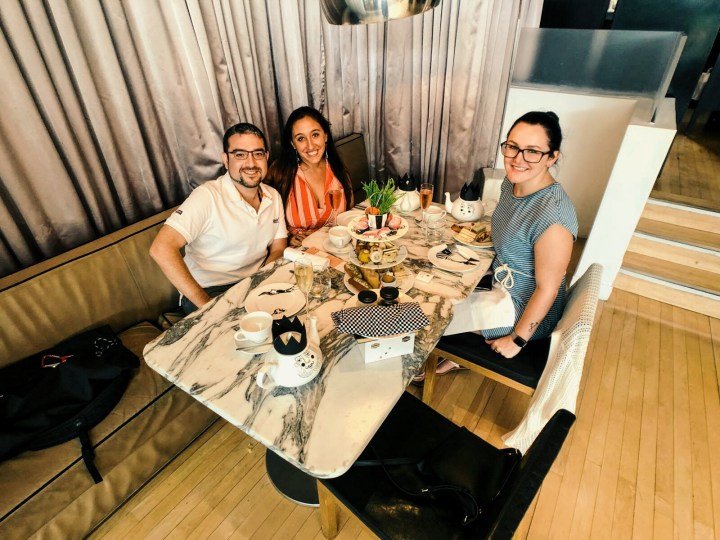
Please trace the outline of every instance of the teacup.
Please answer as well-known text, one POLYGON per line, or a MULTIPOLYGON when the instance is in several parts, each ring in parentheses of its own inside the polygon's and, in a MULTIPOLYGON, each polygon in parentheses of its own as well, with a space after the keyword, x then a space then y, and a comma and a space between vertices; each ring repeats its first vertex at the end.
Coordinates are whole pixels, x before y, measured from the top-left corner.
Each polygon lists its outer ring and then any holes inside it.
POLYGON ((423 211, 423 218, 426 223, 431 223, 442 219, 446 216, 446 211, 436 206, 430 206, 423 211))
POLYGON ((337 248, 343 248, 350 242, 351 238, 350 234, 347 227, 341 226, 334 226, 329 230, 328 235, 330 243, 337 248))
POLYGON ((256 343, 264 343, 270 338, 272 329, 273 317, 268 313, 260 311, 247 313, 240 321, 240 329, 235 334, 234 338, 237 346, 240 346, 243 341, 250 341, 256 343))

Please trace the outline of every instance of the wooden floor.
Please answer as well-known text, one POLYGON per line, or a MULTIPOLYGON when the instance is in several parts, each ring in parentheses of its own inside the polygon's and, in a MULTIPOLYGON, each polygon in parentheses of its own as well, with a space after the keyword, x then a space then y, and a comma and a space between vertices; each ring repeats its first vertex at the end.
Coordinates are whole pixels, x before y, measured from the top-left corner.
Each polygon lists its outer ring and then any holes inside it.
POLYGON ((654 187, 652 197, 720 212, 720 132, 707 129, 695 129, 692 134, 686 135, 678 132, 668 154, 666 161, 654 187))
MULTIPOLYGON (((609 300, 600 304, 585 364, 575 424, 564 447, 518 531, 516 538, 699 538, 720 538, 720 405, 718 377, 720 370, 720 321, 616 289, 609 300)), ((289 503, 272 488, 264 471, 264 447, 221 420, 97 530, 90 538, 235 538, 322 539, 316 510, 289 503)), ((500 446, 500 436, 519 422, 530 398, 469 372, 457 372, 440 378, 433 405, 449 418, 500 446)), ((367 538, 355 520, 345 516, 339 539, 367 538)))

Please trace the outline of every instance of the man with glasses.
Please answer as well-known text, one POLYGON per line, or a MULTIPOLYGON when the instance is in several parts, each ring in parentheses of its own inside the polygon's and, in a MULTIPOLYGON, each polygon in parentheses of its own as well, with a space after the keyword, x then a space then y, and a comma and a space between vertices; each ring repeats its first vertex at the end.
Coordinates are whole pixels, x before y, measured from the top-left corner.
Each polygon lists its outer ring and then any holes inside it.
POLYGON ((281 257, 287 244, 287 233, 282 202, 279 194, 274 188, 262 183, 267 173, 268 154, 266 140, 262 131, 252 124, 242 123, 230 127, 224 135, 222 160, 227 172, 216 180, 206 182, 193 191, 183 204, 167 219, 150 248, 150 254, 171 282, 181 292, 181 306, 187 314, 224 292, 240 280, 253 274, 263 265, 281 257))

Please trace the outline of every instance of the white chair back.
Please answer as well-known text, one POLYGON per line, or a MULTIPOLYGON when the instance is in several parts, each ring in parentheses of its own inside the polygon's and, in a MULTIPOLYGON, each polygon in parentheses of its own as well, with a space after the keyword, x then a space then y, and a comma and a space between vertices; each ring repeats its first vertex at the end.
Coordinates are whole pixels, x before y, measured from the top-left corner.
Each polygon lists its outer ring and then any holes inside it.
POLYGON ((516 448, 525 453, 547 422, 558 409, 565 409, 574 413, 588 344, 594 321, 602 273, 602 265, 595 263, 588 268, 584 274, 568 291, 568 299, 562 316, 551 336, 551 341, 547 364, 541 376, 525 416, 516 428, 504 436, 503 440, 507 446, 516 448))

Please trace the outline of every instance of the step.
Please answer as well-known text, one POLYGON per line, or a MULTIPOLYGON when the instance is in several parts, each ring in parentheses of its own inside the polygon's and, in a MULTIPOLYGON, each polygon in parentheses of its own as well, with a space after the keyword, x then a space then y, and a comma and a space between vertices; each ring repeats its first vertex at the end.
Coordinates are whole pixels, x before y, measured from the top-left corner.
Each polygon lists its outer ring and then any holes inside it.
POLYGON ((685 206, 697 207, 716 212, 720 212, 720 201, 711 200, 706 198, 700 199, 696 197, 682 195, 670 193, 653 189, 651 192, 650 197, 654 199, 658 199, 667 202, 674 203, 685 206))
POLYGON ((720 318, 720 296, 707 293, 665 281, 661 281, 649 276, 633 272, 627 269, 623 268, 619 271, 613 287, 666 303, 715 318, 720 318))
POLYGON ((696 229, 690 229, 684 226, 670 223, 666 223, 641 217, 636 228, 636 231, 661 238, 673 240, 696 246, 720 251, 720 235, 712 232, 696 229))
POLYGON ((720 215, 714 212, 651 199, 647 203, 624 257, 622 267, 615 281, 615 287, 680 307, 715 317, 720 317, 720 215))
POLYGON ((709 249, 720 251, 720 214, 709 211, 651 199, 647 203, 637 226, 636 231, 649 235, 709 249))
POLYGON ((720 294, 720 251, 677 242, 659 237, 637 232, 633 235, 623 259, 623 268, 632 272, 696 290, 714 294, 720 294))
POLYGON ((624 256, 622 268, 630 270, 634 272, 679 285, 720 296, 720 273, 703 269, 688 263, 680 263, 662 259, 655 256, 629 251, 624 256))

